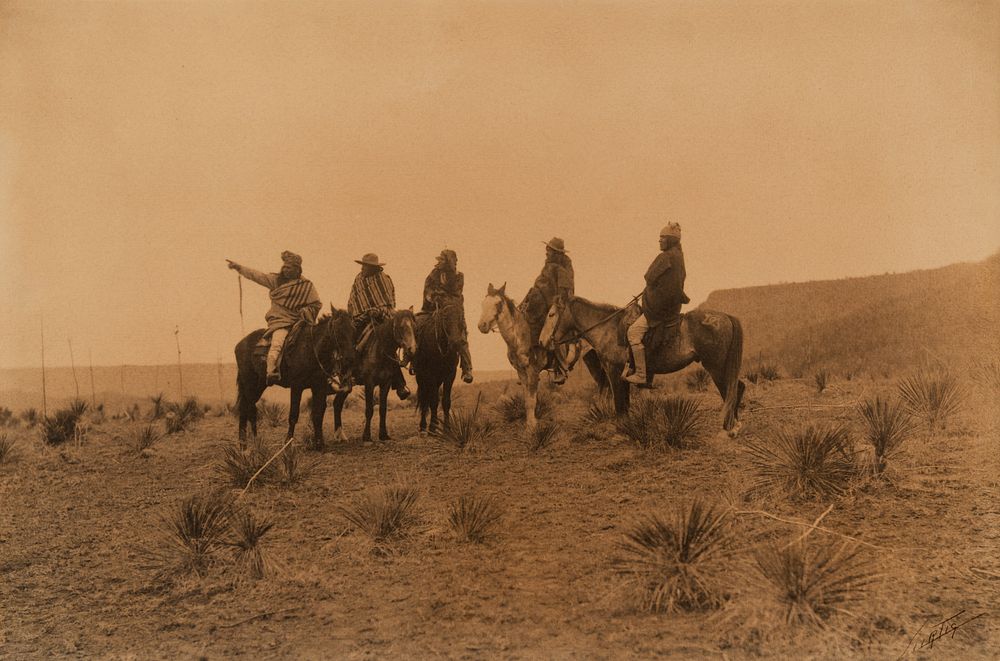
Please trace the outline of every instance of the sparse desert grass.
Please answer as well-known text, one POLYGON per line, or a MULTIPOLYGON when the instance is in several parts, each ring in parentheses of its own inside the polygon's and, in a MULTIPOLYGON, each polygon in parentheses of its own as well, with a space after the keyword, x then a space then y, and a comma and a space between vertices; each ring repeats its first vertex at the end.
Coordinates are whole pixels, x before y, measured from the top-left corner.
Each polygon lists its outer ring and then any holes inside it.
POLYGON ((618 431, 646 449, 664 448, 668 447, 677 449, 690 446, 704 428, 705 422, 705 415, 696 399, 680 396, 661 398, 647 396, 631 402, 628 414, 618 418, 615 423, 618 431))
POLYGON ((287 420, 288 410, 286 405, 274 402, 260 402, 258 405, 258 412, 271 427, 275 428, 283 425, 287 420))
POLYGON ((449 504, 448 522, 460 541, 475 543, 482 543, 495 533, 504 513, 493 498, 471 495, 467 495, 459 498, 449 504))
POLYGON ((161 536, 155 547, 146 550, 145 555, 151 569, 155 570, 155 579, 160 580, 191 575, 203 577, 217 560, 217 554, 228 545, 226 537, 229 530, 233 500, 225 491, 216 491, 188 496, 163 516, 161 526, 161 536))
POLYGON ((864 558, 856 544, 848 541, 838 544, 830 542, 818 543, 810 547, 804 540, 782 546, 772 545, 759 550, 755 555, 757 567, 782 611, 782 619, 787 624, 811 624, 822 628, 833 615, 840 614, 852 615, 848 609, 864 598, 876 575, 871 564, 864 558))
MULTIPOLYGON (((502 393, 493 406, 507 424, 526 420, 525 398, 521 389, 511 393, 502 393)), ((548 416, 552 410, 551 396, 539 391, 536 398, 536 417, 540 419, 548 416)))
POLYGON ((258 475, 253 483, 259 485, 273 482, 277 475, 278 470, 278 464, 274 462, 267 464, 274 452, 269 446, 263 435, 256 435, 249 438, 245 445, 235 443, 223 446, 221 450, 222 455, 215 467, 216 474, 220 476, 226 484, 243 488, 247 487, 254 475, 258 475))
POLYGON ((769 381, 774 381, 780 379, 780 373, 776 365, 768 363, 759 366, 756 371, 762 379, 769 381))
POLYGON ((657 612, 670 612, 700 610, 719 606, 722 596, 717 585, 718 564, 728 540, 728 510, 697 500, 675 507, 665 518, 655 513, 645 515, 626 531, 617 548, 617 555, 612 561, 612 568, 626 583, 642 609, 657 612))
POLYGON ((826 369, 819 369, 814 375, 814 382, 818 395, 824 392, 829 384, 831 373, 826 369))
POLYGON ((233 539, 229 543, 232 550, 237 579, 248 577, 258 581, 270 573, 271 564, 269 556, 265 551, 261 542, 263 538, 274 526, 274 521, 264 518, 257 518, 250 512, 246 510, 237 510, 231 518, 231 524, 233 539))
POLYGON ((40 421, 40 415, 37 409, 32 407, 24 410, 20 414, 20 418, 26 427, 32 428, 38 425, 40 421))
POLYGON ((584 413, 569 426, 572 436, 572 441, 581 442, 603 438, 608 435, 610 425, 616 418, 613 400, 608 396, 597 394, 590 398, 590 404, 584 413))
POLYGON ((688 374, 685 380, 687 387, 690 392, 706 392, 711 382, 711 375, 702 367, 688 374))
POLYGON ((915 429, 912 419, 900 402, 891 403, 876 396, 874 400, 869 399, 859 404, 858 410, 864 423, 864 439, 873 447, 874 453, 872 470, 875 476, 883 475, 887 467, 888 460, 899 451, 903 443, 911 436, 915 429))
POLYGON ((744 375, 744 379, 748 382, 755 385, 759 382, 760 378, 760 373, 755 369, 747 371, 744 375))
POLYGON ((16 441, 8 436, 7 434, 0 434, 0 465, 4 465, 12 463, 17 459, 16 441))
POLYGON ((946 426, 948 419, 960 411, 965 406, 966 392, 954 374, 945 370, 923 369, 901 380, 898 385, 898 391, 904 405, 910 413, 925 420, 931 428, 946 426))
POLYGON ((151 404, 151 408, 149 412, 149 416, 150 420, 155 421, 164 417, 167 411, 167 406, 168 402, 164 393, 161 392, 149 397, 151 404))
POLYGON ((537 452, 551 446, 557 437, 559 426, 554 422, 550 420, 540 420, 531 432, 527 432, 528 436, 528 447, 531 452, 537 452))
POLYGON ((848 429, 842 425, 827 426, 809 426, 805 430, 795 431, 780 429, 773 433, 769 443, 757 441, 747 443, 746 447, 755 475, 753 487, 758 493, 779 494, 794 498, 825 498, 843 494, 847 489, 850 481, 857 473, 856 464, 850 449, 848 429))
POLYGON ((16 417, 12 410, 6 407, 0 407, 0 427, 12 427, 18 425, 18 417, 16 417))
POLYGON ((454 448, 460 451, 470 451, 480 449, 493 438, 497 431, 493 421, 479 414, 481 398, 481 392, 472 411, 461 410, 452 413, 450 423, 447 427, 443 427, 434 432, 433 437, 443 445, 454 448))
POLYGON ((286 448, 279 457, 279 464, 281 473, 280 484, 287 486, 292 486, 300 483, 309 477, 315 470, 318 465, 319 460, 315 458, 307 458, 303 456, 303 452, 293 443, 286 448))
POLYGON ((205 411, 201 405, 195 397, 190 397, 181 403, 168 403, 165 405, 166 413, 164 414, 165 422, 165 429, 168 434, 178 433, 189 429, 199 420, 204 417, 205 411))
POLYGON ((128 449, 134 454, 139 454, 152 448, 162 437, 162 436, 153 423, 134 427, 129 430, 125 439, 128 449))
POLYGON ((367 536, 377 549, 382 549, 407 537, 415 527, 417 520, 414 507, 418 497, 417 489, 407 485, 393 485, 379 487, 366 492, 347 505, 337 508, 341 517, 356 530, 367 536))
POLYGON ((984 389, 988 392, 994 395, 1000 393, 1000 362, 994 359, 980 365, 974 370, 973 375, 976 382, 984 389))
POLYGON ((79 414, 72 408, 58 409, 52 416, 46 416, 42 421, 42 437, 45 443, 52 445, 57 445, 72 441, 80 441, 87 430, 84 426, 80 425, 79 414))

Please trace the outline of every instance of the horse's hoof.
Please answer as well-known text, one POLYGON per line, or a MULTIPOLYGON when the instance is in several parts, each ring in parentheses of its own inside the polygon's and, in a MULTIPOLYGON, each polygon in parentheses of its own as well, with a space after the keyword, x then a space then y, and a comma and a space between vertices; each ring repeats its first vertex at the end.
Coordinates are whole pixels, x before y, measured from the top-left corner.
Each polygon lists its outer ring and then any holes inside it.
POLYGON ((380 435, 379 438, 380 441, 387 442, 392 440, 390 436, 386 435, 380 435))

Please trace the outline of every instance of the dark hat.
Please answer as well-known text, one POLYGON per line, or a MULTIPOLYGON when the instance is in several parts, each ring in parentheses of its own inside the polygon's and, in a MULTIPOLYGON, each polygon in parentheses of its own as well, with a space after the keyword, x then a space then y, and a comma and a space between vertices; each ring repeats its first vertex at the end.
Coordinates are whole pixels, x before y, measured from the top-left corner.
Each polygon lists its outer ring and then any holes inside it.
POLYGON ((377 254, 373 253, 368 253, 363 256, 361 260, 353 260, 357 263, 363 265, 378 266, 380 267, 386 265, 380 262, 377 254))
POLYGON ((552 239, 544 243, 547 247, 561 253, 567 253, 563 239, 557 237, 553 237, 552 239))

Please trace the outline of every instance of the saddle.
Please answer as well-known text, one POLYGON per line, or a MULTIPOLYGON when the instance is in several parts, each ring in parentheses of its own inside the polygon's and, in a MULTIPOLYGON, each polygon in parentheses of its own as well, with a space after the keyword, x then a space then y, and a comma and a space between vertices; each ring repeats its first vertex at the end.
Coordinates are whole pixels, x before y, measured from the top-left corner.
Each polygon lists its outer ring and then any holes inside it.
MULTIPOLYGON (((648 320, 649 328, 643 338, 643 343, 649 357, 677 350, 680 337, 678 330, 685 316, 681 314, 674 320, 669 321, 655 320, 648 320)), ((620 317, 617 329, 619 343, 627 347, 629 346, 627 335, 628 329, 642 313, 638 304, 631 304, 620 317)), ((630 347, 629 351, 629 364, 634 365, 630 347)))
MULTIPOLYGON (((301 334, 301 330, 305 325, 305 321, 299 321, 291 328, 280 353, 278 367, 280 371, 284 364, 288 351, 295 343, 301 334)), ((265 361, 271 344, 271 335, 265 331, 255 345, 253 352, 253 356, 255 360, 265 361)))

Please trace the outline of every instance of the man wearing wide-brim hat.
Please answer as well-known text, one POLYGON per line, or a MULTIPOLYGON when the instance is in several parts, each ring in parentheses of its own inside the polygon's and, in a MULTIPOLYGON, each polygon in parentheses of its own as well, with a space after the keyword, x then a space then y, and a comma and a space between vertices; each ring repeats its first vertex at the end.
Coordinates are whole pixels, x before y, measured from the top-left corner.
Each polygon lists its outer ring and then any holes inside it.
POLYGON ((322 304, 315 286, 308 280, 302 278, 302 257, 289 251, 281 252, 282 267, 279 273, 264 273, 227 260, 229 269, 237 270, 240 275, 269 289, 272 304, 265 316, 268 325, 264 337, 270 337, 270 346, 266 357, 267 375, 267 386, 280 382, 279 363, 282 348, 290 330, 297 322, 304 321, 311 324, 315 323, 322 304))
MULTIPOLYGON (((548 311, 558 296, 565 300, 574 295, 574 269, 563 239, 555 237, 544 243, 546 247, 546 259, 540 274, 519 307, 527 316, 532 338, 532 342, 536 345, 548 311)), ((560 351, 555 351, 549 357, 553 372, 553 380, 557 385, 565 382, 566 378, 565 369, 560 351)))
MULTIPOLYGON (((370 328, 389 318, 394 314, 396 306, 395 293, 393 282, 383 268, 386 264, 380 261, 376 253, 367 253, 359 260, 353 260, 363 267, 353 283, 348 302, 348 312, 353 316, 359 337, 365 337, 370 328)), ((410 394, 401 371, 398 378, 394 380, 393 386, 401 399, 406 399, 410 394)))

